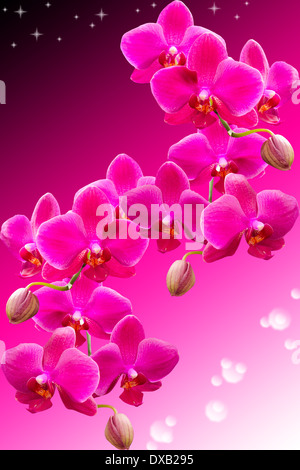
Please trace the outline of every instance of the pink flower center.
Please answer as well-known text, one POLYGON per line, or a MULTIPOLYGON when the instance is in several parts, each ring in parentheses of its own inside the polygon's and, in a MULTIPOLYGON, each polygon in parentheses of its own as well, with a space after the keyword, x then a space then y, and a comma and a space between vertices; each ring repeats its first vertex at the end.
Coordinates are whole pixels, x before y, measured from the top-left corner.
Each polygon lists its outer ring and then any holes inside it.
POLYGON ((30 378, 27 383, 27 387, 30 391, 34 392, 40 396, 45 399, 51 399, 54 393, 54 387, 52 383, 49 379, 47 375, 47 374, 44 373, 34 378, 34 377, 30 378))
POLYGON ((273 230, 271 226, 267 224, 265 224, 257 220, 253 220, 252 223, 252 227, 248 228, 245 234, 246 239, 247 243, 251 246, 253 246, 263 241, 271 236, 273 232, 273 230))
POLYGON ((69 314, 64 317, 62 321, 62 326, 66 327, 67 326, 73 327, 72 328, 76 331, 74 332, 78 332, 82 330, 88 330, 89 326, 87 322, 85 317, 81 314, 80 310, 76 310, 73 314, 69 314))
POLYGON ((127 390, 140 385, 143 385, 148 380, 142 374, 138 374, 134 369, 129 369, 127 373, 123 375, 121 383, 121 387, 127 390))
POLYGON ((224 178, 230 173, 238 173, 238 167, 235 162, 231 161, 227 161, 225 157, 221 156, 220 155, 219 162, 214 165, 210 175, 213 177, 217 177, 224 178))
POLYGON ((37 267, 41 267, 42 266, 43 260, 37 248, 36 247, 35 243, 29 243, 24 246, 20 249, 19 253, 22 259, 31 263, 37 267))
POLYGON ((210 91, 207 89, 202 89, 199 94, 199 95, 194 94, 190 97, 189 102, 189 106, 194 109, 198 110, 200 112, 206 114, 204 115, 208 114, 216 109, 216 106, 211 97, 210 91))
POLYGON ((279 95, 274 92, 276 91, 270 90, 265 90, 265 92, 260 101, 258 105, 258 109, 259 113, 263 114, 269 110, 279 105, 280 101, 280 99, 279 95))
POLYGON ((86 260, 86 264, 87 264, 92 267, 95 268, 95 267, 103 264, 111 259, 111 253, 109 249, 107 248, 101 249, 100 245, 97 243, 92 243, 91 246, 91 250, 89 258, 86 260))
POLYGON ((158 60, 161 65, 166 68, 167 67, 182 65, 185 65, 186 61, 186 57, 184 53, 183 52, 179 52, 177 48, 175 46, 171 46, 166 53, 166 51, 163 51, 159 56, 158 60))

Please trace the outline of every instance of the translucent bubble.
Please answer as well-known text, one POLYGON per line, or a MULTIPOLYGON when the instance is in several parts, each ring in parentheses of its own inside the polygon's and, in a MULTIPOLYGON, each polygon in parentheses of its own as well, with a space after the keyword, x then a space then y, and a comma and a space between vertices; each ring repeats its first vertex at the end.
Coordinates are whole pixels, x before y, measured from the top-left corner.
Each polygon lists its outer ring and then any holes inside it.
POLYGON ((211 380, 212 385, 217 386, 215 387, 221 386, 223 382, 221 377, 216 375, 212 377, 211 380))
POLYGON ((283 330, 289 327, 291 322, 291 320, 290 316, 288 312, 282 309, 276 308, 270 313, 268 318, 270 326, 274 329, 277 330, 283 330))
POLYGON ((222 402, 218 401, 210 401, 206 406, 205 411, 206 417, 211 421, 216 422, 220 422, 224 420, 227 416, 228 414, 228 410, 227 408, 222 402))
POLYGON ((268 328, 270 326, 268 318, 264 317, 262 319, 261 317, 260 324, 263 328, 268 328))
POLYGON ((157 446, 153 441, 149 441, 146 446, 147 450, 157 450, 157 446))
POLYGON ((173 416, 167 416, 165 420, 166 425, 170 427, 174 427, 177 423, 177 419, 173 416))
POLYGON ((299 288, 295 288, 291 290, 291 297, 296 300, 300 299, 300 290, 299 288))
POLYGON ((173 433, 172 431, 164 421, 156 421, 151 425, 150 430, 150 434, 153 439, 157 442, 167 443, 171 443, 173 440, 173 433))
POLYGON ((247 369, 245 365, 241 363, 237 363, 226 359, 221 361, 222 369, 222 376, 227 382, 232 383, 237 383, 241 381, 242 380, 247 369), (230 367, 227 366, 230 364, 230 367))
POLYGON ((289 339, 287 339, 284 344, 284 345, 287 350, 291 350, 295 349, 296 345, 295 347, 295 340, 289 339))

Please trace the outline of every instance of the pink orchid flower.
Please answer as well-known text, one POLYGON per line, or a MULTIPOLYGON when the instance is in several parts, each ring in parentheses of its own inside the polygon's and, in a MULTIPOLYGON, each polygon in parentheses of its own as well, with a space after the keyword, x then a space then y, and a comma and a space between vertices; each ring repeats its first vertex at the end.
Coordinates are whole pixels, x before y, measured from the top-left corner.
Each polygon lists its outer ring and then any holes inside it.
MULTIPOLYGON (((34 292, 39 301, 39 311, 33 318, 37 326, 48 332, 52 332, 58 328, 63 327, 72 327, 76 334, 76 347, 82 345, 85 339, 80 333, 86 330, 93 336, 98 338, 109 339, 111 333, 114 327, 123 317, 132 313, 131 302, 113 289, 99 285, 85 276, 81 276, 74 284, 71 290, 67 291, 59 291, 46 287, 42 287, 34 292)), ((66 284, 63 282, 54 282, 54 285, 62 286, 66 284)))
POLYGON ((128 234, 129 230, 137 231, 134 223, 124 219, 116 220, 114 216, 114 209, 104 192, 94 186, 89 186, 78 194, 74 201, 72 210, 63 215, 55 217, 40 226, 37 236, 37 245, 40 252, 48 263, 43 274, 47 279, 56 277, 61 273, 60 279, 69 278, 80 269, 83 264, 87 265, 84 271, 84 275, 98 282, 105 280, 108 275, 120 277, 130 277, 135 274, 134 266, 140 261, 148 246, 149 241, 141 237, 134 239, 130 238, 128 234))
POLYGON ((158 170, 154 183, 140 186, 125 193, 120 203, 121 207, 130 217, 129 208, 133 209, 135 205, 143 205, 146 209, 146 216, 140 220, 141 226, 147 228, 146 232, 150 238, 155 238, 157 241, 158 250, 164 253, 175 249, 181 244, 180 240, 185 235, 190 240, 202 238, 200 226, 197 226, 197 218, 201 212, 197 212, 201 206, 202 210, 208 203, 204 198, 194 191, 190 190, 190 184, 187 176, 181 168, 173 162, 165 162, 158 170), (189 206, 191 210, 188 212, 185 207, 189 206), (161 208, 161 213, 157 210, 161 208), (128 209, 124 209, 127 205, 128 209))
POLYGON ((52 194, 47 193, 40 198, 35 207, 30 221, 25 215, 16 215, 3 223, 0 234, 0 238, 16 258, 22 262, 22 266, 20 275, 25 278, 34 276, 42 271, 43 259, 36 245, 36 237, 39 226, 44 222, 60 214, 60 209, 58 203, 52 194))
POLYGON ((91 186, 96 186, 105 193, 110 202, 116 209, 116 217, 123 217, 119 212, 119 198, 125 194, 128 191, 134 188, 147 184, 154 184, 155 178, 150 176, 144 176, 140 165, 132 158, 126 154, 119 154, 113 159, 108 168, 106 174, 106 178, 95 181, 80 189, 75 195, 75 199, 82 191, 91 186))
POLYGON ((75 348, 75 332, 71 327, 56 329, 44 348, 38 344, 28 343, 23 343, 16 347, 6 350, 2 357, 1 366, 7 380, 16 390, 16 399, 21 403, 29 405, 27 410, 33 413, 40 412, 50 408, 52 404, 51 400, 57 387, 64 405, 68 408, 90 416, 94 415, 97 411, 97 406, 92 396, 99 382, 100 373, 97 364, 89 357, 82 352, 75 348))
POLYGON ((155 72, 162 68, 185 64, 188 52, 192 44, 197 37, 208 30, 198 26, 194 26, 193 18, 191 13, 184 3, 180 1, 173 1, 162 10, 158 18, 157 23, 148 23, 140 26, 124 34, 121 41, 121 49, 128 62, 136 68, 131 77, 134 82, 141 83, 149 83, 155 72))
POLYGON ((299 73, 295 68, 285 62, 281 61, 274 62, 270 68, 265 52, 260 44, 253 40, 249 40, 242 49, 240 57, 240 61, 255 68, 260 72, 263 79, 264 85, 263 95, 257 105, 257 112, 260 120, 272 124, 276 124, 280 122, 279 113, 279 108, 289 100, 290 100, 295 89, 295 84, 299 79, 299 73))
MULTIPOLYGON (((248 180, 262 174, 267 166, 261 157, 261 147, 266 139, 262 136, 257 134, 253 134, 239 138, 234 138, 230 137, 224 127, 218 122, 203 130, 185 137, 177 143, 171 146, 168 153, 168 159, 179 165, 187 175, 191 183, 191 187, 197 191, 199 185, 209 182, 212 177, 218 177, 219 181, 215 184, 215 188, 222 193, 224 192, 224 181, 226 174, 233 173, 243 174, 248 180)), ((235 133, 241 133, 247 130, 243 128, 234 128, 235 133)))
POLYGON ((203 256, 204 261, 211 262, 234 254, 244 233, 248 247, 248 253, 253 256, 267 260, 273 256, 271 252, 280 249, 285 245, 284 237, 292 228, 299 214, 299 209, 296 199, 278 190, 264 190, 256 194, 244 176, 231 173, 225 177, 225 194, 205 208, 201 217, 201 225, 205 239, 208 243, 205 248, 203 256))
POLYGON ((176 66, 160 70, 154 75, 151 81, 151 88, 154 96, 160 106, 168 115, 167 122, 172 122, 170 115, 175 114, 175 123, 193 122, 197 128, 203 128, 215 122, 216 118, 214 111, 218 111, 222 117, 231 123, 246 127, 254 118, 253 125, 257 123, 257 116, 253 109, 261 98, 263 90, 263 82, 260 73, 255 69, 245 64, 229 58, 224 43, 213 34, 203 33, 192 45, 188 55, 186 66, 180 67, 176 66), (245 116, 245 124, 240 117, 245 116), (235 121, 236 116, 239 120, 235 121))
POLYGON ((154 391, 162 386, 160 380, 171 372, 179 360, 177 349, 173 346, 163 341, 153 338, 145 339, 144 330, 139 320, 135 316, 130 315, 121 320, 115 327, 111 335, 110 343, 102 347, 91 356, 98 365, 101 371, 101 377, 95 395, 100 396, 107 394, 112 390, 121 376, 121 387, 124 389, 120 397, 124 402, 136 406, 142 405, 143 400, 143 392, 150 391, 154 391))

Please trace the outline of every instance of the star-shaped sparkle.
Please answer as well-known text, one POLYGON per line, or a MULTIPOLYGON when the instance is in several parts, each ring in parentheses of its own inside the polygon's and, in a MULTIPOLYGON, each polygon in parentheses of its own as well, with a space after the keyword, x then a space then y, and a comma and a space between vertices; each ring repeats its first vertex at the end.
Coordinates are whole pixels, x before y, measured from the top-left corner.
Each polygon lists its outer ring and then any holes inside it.
POLYGON ((20 5, 19 10, 15 11, 15 13, 19 14, 20 18, 22 18, 22 15, 27 12, 23 10, 21 6, 20 5))
POLYGON ((95 16, 99 16, 99 17, 101 20, 102 21, 105 16, 108 16, 108 14, 104 13, 102 9, 101 10, 99 13, 95 14, 95 16))
POLYGON ((37 41, 42 34, 43 36, 43 33, 40 33, 36 27, 36 29, 34 33, 31 33, 31 35, 33 35, 36 39, 37 41))
POLYGON ((208 8, 213 11, 213 12, 215 16, 216 11, 222 9, 219 7, 217 7, 215 3, 214 3, 212 7, 208 8))
POLYGON ((240 17, 237 13, 234 18, 235 18, 237 21, 240 17))

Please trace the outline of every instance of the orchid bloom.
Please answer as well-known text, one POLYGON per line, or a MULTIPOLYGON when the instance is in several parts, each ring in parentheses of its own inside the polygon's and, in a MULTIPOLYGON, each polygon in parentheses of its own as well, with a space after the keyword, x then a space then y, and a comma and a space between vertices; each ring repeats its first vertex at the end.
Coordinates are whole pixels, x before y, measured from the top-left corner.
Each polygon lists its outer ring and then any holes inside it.
POLYGON ((295 89, 295 84, 299 79, 299 73, 295 68, 285 62, 281 61, 274 62, 270 68, 268 60, 264 51, 260 44, 253 40, 249 40, 242 49, 240 57, 240 61, 255 68, 260 72, 263 79, 264 85, 263 95, 257 105, 257 110, 259 119, 270 124, 276 124, 280 122, 279 113, 279 108, 289 100, 290 100, 295 89))
POLYGON ((125 193, 120 204, 125 213, 130 217, 130 208, 133 210, 136 204, 139 212, 139 205, 146 207, 146 217, 142 217, 139 221, 142 227, 146 227, 150 237, 157 239, 157 244, 159 251, 164 252, 170 251, 176 248, 180 245, 180 238, 184 229, 184 233, 188 239, 192 240, 196 237, 202 241, 202 235, 199 223, 197 227, 197 216, 200 221, 200 215, 199 208, 203 209, 208 203, 204 198, 197 193, 191 190, 188 178, 182 169, 176 164, 172 162, 165 162, 159 169, 156 176, 154 184, 140 186, 125 193), (185 208, 189 207, 190 211, 185 208))
MULTIPOLYGON (((39 302, 39 311, 33 318, 37 326, 46 331, 52 332, 56 329, 62 327, 72 327, 76 334, 76 347, 82 345, 85 339, 80 333, 87 329, 90 335, 98 338, 109 339, 111 333, 115 324, 124 317, 132 312, 131 302, 113 289, 99 285, 85 276, 81 276, 74 284, 71 290, 67 291, 60 291, 47 287, 42 287, 34 292, 37 297, 39 302)), ((54 285, 66 285, 62 282, 54 282, 54 285)))
POLYGON ((105 193, 95 186, 89 186, 78 194, 74 201, 72 210, 63 215, 55 217, 40 226, 37 236, 37 243, 39 251, 48 263, 42 274, 49 279, 62 274, 57 280, 70 277, 80 269, 84 263, 88 266, 83 271, 87 277, 101 283, 109 275, 120 277, 129 277, 135 274, 134 266, 138 263, 146 251, 149 241, 141 237, 133 239, 128 236, 129 230, 136 231, 136 226, 128 220, 115 220, 114 211, 105 193))
MULTIPOLYGON (((216 123, 203 130, 185 137, 177 143, 170 147, 168 155, 168 159, 179 165, 185 172, 190 180, 191 187, 197 191, 198 185, 209 182, 212 177, 218 177, 219 181, 215 184, 215 188, 220 192, 224 192, 224 181, 226 174, 233 173, 243 174, 248 180, 262 174, 267 166, 261 157, 261 146, 266 140, 265 138, 256 133, 239 138, 230 137, 224 127, 218 121, 216 123)), ((239 128, 235 128, 233 132, 238 133, 244 132, 248 129, 239 128)))
POLYGON ((172 122, 171 118, 174 113, 175 119, 174 123, 188 122, 192 121, 198 128, 203 128, 215 122, 216 118, 214 111, 218 111, 222 117, 231 123, 244 127, 248 127, 240 117, 245 115, 246 123, 254 119, 253 126, 257 121, 257 116, 253 109, 261 98, 263 90, 263 82, 260 73, 255 69, 243 63, 228 58, 226 47, 222 41, 214 35, 209 33, 203 33, 192 45, 188 55, 186 66, 166 68, 157 72, 151 80, 151 87, 153 95, 160 106, 168 115, 167 122, 172 122), (240 119, 235 121, 236 116, 240 119))
POLYGON ((47 193, 38 200, 34 210, 30 221, 25 215, 16 215, 3 223, 0 234, 0 238, 16 258, 22 262, 22 266, 20 275, 25 278, 34 276, 42 271, 43 259, 36 245, 36 237, 39 226, 44 222, 60 214, 60 209, 58 203, 52 194, 47 193))
POLYGON ((1 366, 7 380, 16 390, 16 400, 21 403, 29 405, 27 410, 33 413, 43 411, 50 408, 52 404, 51 400, 57 387, 64 405, 68 408, 90 416, 94 415, 97 411, 97 406, 92 396, 97 387, 100 375, 97 364, 87 355, 75 348, 75 332, 71 327, 56 329, 44 347, 31 343, 23 343, 16 347, 5 351, 1 360, 1 366))
POLYGON ((116 325, 111 334, 110 343, 102 347, 91 356, 98 365, 101 372, 100 380, 95 395, 100 396, 107 394, 112 390, 121 376, 121 387, 124 389, 120 397, 124 402, 136 406, 142 405, 143 400, 143 392, 150 391, 154 391, 162 386, 160 380, 171 372, 177 363, 179 359, 178 353, 175 347, 163 341, 153 338, 145 339, 144 330, 139 320, 134 315, 128 315, 116 325))
POLYGON ((231 173, 225 177, 225 194, 205 208, 201 216, 201 225, 204 236, 207 242, 203 255, 204 261, 210 262, 224 257, 233 255, 238 247, 243 234, 249 246, 248 253, 253 256, 267 260, 273 256, 272 251, 281 249, 285 245, 284 237, 292 228, 299 214, 299 209, 296 199, 278 190, 264 190, 256 194, 244 176, 231 173))
POLYGON ((125 194, 128 191, 134 188, 147 184, 154 184, 155 178, 150 176, 144 176, 140 165, 132 158, 126 154, 119 154, 111 162, 107 170, 105 179, 101 179, 89 184, 78 191, 75 195, 75 199, 82 191, 91 186, 96 186, 105 193, 108 198, 110 203, 116 208, 116 217, 122 217, 122 213, 119 213, 119 198, 125 194))
POLYGON ((166 67, 185 65, 188 52, 192 44, 197 37, 208 30, 198 26, 194 26, 193 18, 191 13, 184 3, 180 1, 173 1, 162 10, 158 18, 157 23, 148 23, 140 26, 124 34, 121 41, 121 49, 128 62, 136 68, 131 77, 134 82, 141 83, 148 83, 156 71, 166 67))

